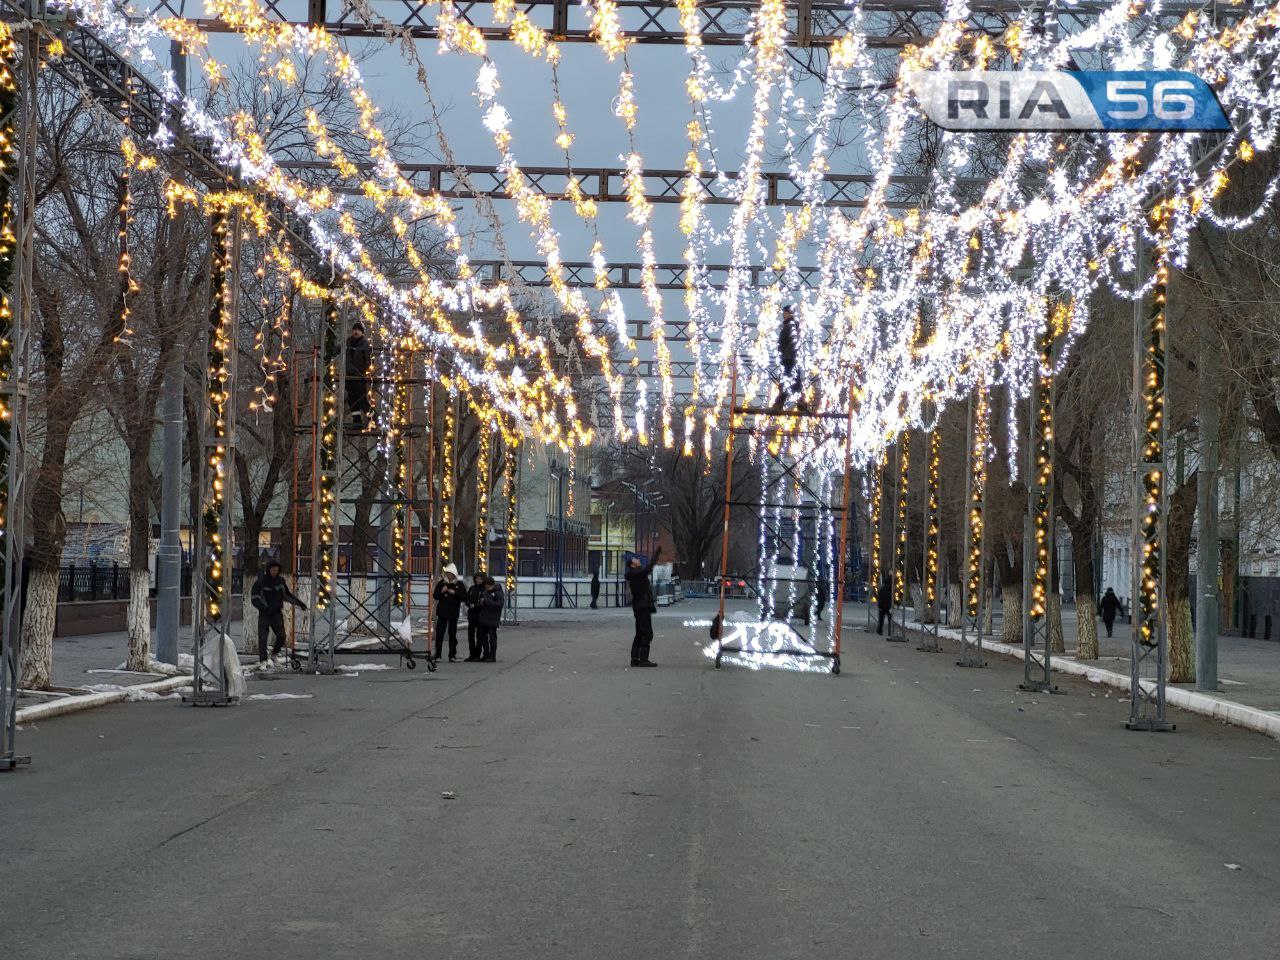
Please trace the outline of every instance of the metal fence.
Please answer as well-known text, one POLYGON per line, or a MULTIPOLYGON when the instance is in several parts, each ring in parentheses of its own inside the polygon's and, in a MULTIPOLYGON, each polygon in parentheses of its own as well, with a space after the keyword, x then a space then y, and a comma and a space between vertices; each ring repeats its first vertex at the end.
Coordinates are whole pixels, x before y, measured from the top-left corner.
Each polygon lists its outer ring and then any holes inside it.
MULTIPOLYGON (((71 602, 125 600, 129 599, 130 591, 129 568, 116 563, 108 564, 86 563, 67 565, 59 569, 58 602, 63 603, 71 602)), ((190 565, 184 565, 181 572, 180 595, 185 598, 190 596, 192 571, 190 565)), ((243 569, 232 568, 232 594, 243 593, 243 569)), ((156 584, 153 579, 151 587, 154 594, 156 584)))

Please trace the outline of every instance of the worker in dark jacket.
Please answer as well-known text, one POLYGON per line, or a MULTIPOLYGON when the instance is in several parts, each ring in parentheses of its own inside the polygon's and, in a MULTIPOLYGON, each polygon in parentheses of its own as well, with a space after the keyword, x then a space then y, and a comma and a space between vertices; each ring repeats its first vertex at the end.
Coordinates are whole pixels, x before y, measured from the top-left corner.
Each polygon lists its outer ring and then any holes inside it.
POLYGON ((657 665, 649 659, 651 643, 653 638, 652 614, 656 612, 656 603, 650 578, 650 574, 662 551, 660 545, 647 563, 637 556, 630 557, 625 576, 630 590, 635 629, 630 661, 632 667, 652 667, 657 665))
POLYGON ((1108 588, 1099 603, 1099 613, 1104 624, 1107 638, 1113 637, 1113 626, 1118 613, 1121 607, 1121 603, 1112 588, 1108 588))
POLYGON ((798 411, 807 412, 807 406, 804 399, 798 350, 801 333, 798 319, 792 306, 787 304, 782 310, 778 336, 778 354, 782 367, 782 384, 770 412, 779 413, 793 405, 798 411))
POLYGON ((882 634, 883 629, 886 618, 890 618, 890 625, 892 630, 891 612, 893 604, 893 588, 890 578, 884 578, 877 593, 877 604, 879 616, 877 628, 877 635, 882 634))
POLYGON ((352 327, 346 346, 345 386, 348 408, 354 426, 358 429, 364 429, 370 410, 368 377, 371 365, 371 350, 368 341, 365 337, 363 324, 357 321, 352 327))
POLYGON ((441 658, 446 630, 449 637, 449 662, 456 662, 457 646, 457 628, 459 613, 466 596, 466 588, 458 578, 456 566, 449 564, 443 568, 442 576, 433 591, 433 598, 436 604, 436 612, 434 654, 437 661, 441 658))
POLYGON ((591 609, 597 609, 601 586, 598 570, 593 570, 590 585, 591 609))
POLYGON ((479 622, 480 606, 487 577, 484 573, 478 572, 473 575, 473 584, 468 588, 465 600, 468 622, 468 656, 464 662, 478 662, 482 659, 481 640, 481 628, 479 622))
POLYGON ((492 663, 496 661, 496 649, 498 629, 500 625, 505 601, 503 590, 492 577, 485 577, 485 582, 480 598, 478 620, 480 631, 481 662, 492 663))
POLYGON ((254 582, 251 589, 251 604, 258 612, 258 648, 260 664, 268 661, 267 635, 269 630, 275 632, 275 641, 271 650, 271 656, 277 656, 286 642, 286 636, 283 618, 283 607, 286 601, 306 610, 305 604, 291 592, 281 574, 281 563, 273 559, 254 582))

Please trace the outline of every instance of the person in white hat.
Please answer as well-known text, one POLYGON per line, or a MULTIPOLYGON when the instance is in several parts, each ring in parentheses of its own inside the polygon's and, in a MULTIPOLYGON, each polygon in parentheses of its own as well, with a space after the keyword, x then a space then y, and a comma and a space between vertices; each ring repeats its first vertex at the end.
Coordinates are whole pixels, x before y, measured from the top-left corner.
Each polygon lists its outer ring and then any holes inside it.
POLYGON ((451 563, 443 568, 441 580, 437 584, 433 592, 433 598, 436 604, 435 639, 434 654, 437 661, 441 659, 446 628, 449 636, 449 662, 457 662, 457 632, 459 612, 466 595, 466 588, 458 578, 458 573, 455 565, 451 563))

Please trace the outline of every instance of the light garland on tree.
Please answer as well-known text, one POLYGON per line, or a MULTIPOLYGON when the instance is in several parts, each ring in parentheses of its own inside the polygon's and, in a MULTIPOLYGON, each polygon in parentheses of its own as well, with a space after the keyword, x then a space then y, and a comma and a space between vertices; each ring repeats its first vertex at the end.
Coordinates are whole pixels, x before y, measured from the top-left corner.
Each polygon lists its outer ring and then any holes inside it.
POLYGON ((925 573, 924 594, 927 612, 932 612, 938 599, 939 551, 940 530, 939 519, 941 432, 936 426, 929 435, 926 483, 925 554, 925 573))

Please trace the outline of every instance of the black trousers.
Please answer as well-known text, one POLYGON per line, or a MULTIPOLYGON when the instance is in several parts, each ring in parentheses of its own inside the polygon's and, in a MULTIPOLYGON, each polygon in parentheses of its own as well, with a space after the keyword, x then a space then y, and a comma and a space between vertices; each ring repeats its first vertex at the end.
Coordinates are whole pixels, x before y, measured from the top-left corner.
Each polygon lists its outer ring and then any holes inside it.
POLYGON ((496 652, 498 627, 477 624, 480 653, 481 659, 496 659, 496 652))
POLYGON ((1105 627, 1107 637, 1113 637, 1113 631, 1114 617, 1108 618, 1104 616, 1102 619, 1105 627))
POLYGON ((883 629, 886 619, 890 619, 890 626, 892 629, 891 610, 880 608, 877 629, 877 635, 882 634, 883 629))
POLYGON ((267 635, 269 630, 275 632, 275 641, 271 650, 272 655, 278 654, 286 642, 286 635, 282 610, 271 613, 259 611, 258 624, 258 649, 260 661, 266 661, 268 657, 267 635))
POLYGON ((633 610, 635 621, 635 634, 631 650, 631 661, 633 665, 641 661, 649 659, 650 647, 653 638, 652 613, 647 609, 637 609, 633 610))
POLYGON ((469 614, 467 632, 468 654, 470 658, 479 658, 482 656, 481 649, 481 633, 484 629, 479 623, 476 616, 469 614))
POLYGON ((458 615, 455 611, 451 616, 436 614, 434 654, 437 660, 441 658, 445 633, 447 627, 449 639, 449 657, 456 657, 458 641, 457 635, 458 615))
POLYGON ((365 416, 370 412, 368 381, 362 378, 348 378, 345 383, 347 404, 349 412, 352 416, 358 415, 365 416))

